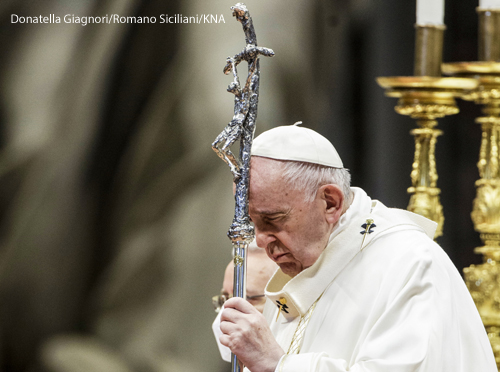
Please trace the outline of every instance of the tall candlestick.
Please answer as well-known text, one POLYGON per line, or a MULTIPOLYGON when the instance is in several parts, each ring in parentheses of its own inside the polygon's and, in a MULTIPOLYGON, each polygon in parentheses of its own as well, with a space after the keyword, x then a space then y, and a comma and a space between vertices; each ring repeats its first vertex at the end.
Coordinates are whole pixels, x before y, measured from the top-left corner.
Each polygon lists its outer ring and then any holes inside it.
POLYGON ((500 82, 498 78, 500 70, 500 0, 479 0, 477 11, 479 18, 478 24, 479 28, 478 57, 479 61, 446 63, 442 65, 443 72, 448 75, 453 75, 474 78, 478 84, 477 88, 469 90, 462 98, 484 105, 482 109, 484 115, 476 119, 476 123, 480 124, 482 132, 480 145, 478 167, 480 178, 475 182, 476 192, 471 215, 475 230, 479 233, 483 246, 477 247, 473 252, 483 254, 483 263, 479 265, 472 265, 464 269, 465 281, 477 306, 491 343, 498 369, 500 370, 500 309, 497 304, 500 293, 499 279, 500 275, 500 166, 500 109, 500 82))
POLYGON ((479 0, 479 8, 484 9, 500 9, 500 0, 479 0))
MULTIPOLYGON (((444 0, 417 0, 416 7, 416 15, 417 19, 416 24, 419 25, 444 25, 444 0)), ((497 0, 487 0, 490 1, 499 1, 497 0)))

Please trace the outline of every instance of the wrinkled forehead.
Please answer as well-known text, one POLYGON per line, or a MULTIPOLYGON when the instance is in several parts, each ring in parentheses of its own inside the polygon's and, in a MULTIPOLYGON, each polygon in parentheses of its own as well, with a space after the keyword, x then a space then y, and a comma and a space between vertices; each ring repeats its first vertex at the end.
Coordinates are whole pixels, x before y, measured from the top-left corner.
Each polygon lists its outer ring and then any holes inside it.
POLYGON ((260 175, 265 174, 268 176, 273 176, 278 175, 282 172, 284 165, 284 161, 258 156, 252 156, 250 162, 250 173, 256 173, 260 175))
POLYGON ((250 193, 253 189, 255 193, 257 190, 270 185, 277 186, 282 180, 281 176, 283 171, 283 162, 276 160, 268 158, 257 156, 252 156, 250 164, 250 193))
POLYGON ((262 157, 252 157, 252 164, 250 170, 249 207, 250 213, 259 214, 270 214, 287 211, 294 206, 302 203, 304 199, 304 191, 289 185, 283 178, 283 173, 286 162, 262 157))

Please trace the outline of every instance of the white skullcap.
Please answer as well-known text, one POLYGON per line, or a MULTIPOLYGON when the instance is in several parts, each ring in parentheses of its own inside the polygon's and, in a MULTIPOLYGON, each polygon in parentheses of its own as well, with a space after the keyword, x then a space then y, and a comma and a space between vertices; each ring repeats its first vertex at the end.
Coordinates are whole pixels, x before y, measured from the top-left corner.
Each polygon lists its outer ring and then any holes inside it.
POLYGON ((296 126, 299 122, 294 125, 286 126, 279 126, 264 132, 254 139, 251 151, 251 155, 259 156, 273 159, 306 162, 336 168, 343 168, 342 160, 331 142, 317 132, 307 128, 296 126))

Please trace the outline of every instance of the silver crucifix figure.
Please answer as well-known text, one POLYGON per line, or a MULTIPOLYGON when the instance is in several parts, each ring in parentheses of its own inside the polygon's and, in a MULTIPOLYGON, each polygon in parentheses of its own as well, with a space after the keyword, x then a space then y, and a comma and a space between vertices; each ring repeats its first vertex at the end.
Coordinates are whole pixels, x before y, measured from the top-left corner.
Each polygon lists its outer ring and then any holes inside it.
MULTIPOLYGON (((271 49, 258 47, 252 20, 246 6, 242 3, 238 3, 230 9, 238 21, 242 24, 246 42, 246 47, 239 53, 232 57, 228 57, 226 65, 223 70, 226 75, 232 72, 233 80, 227 90, 235 95, 233 118, 215 140, 212 146, 217 155, 228 164, 233 175, 233 180, 236 186, 235 197, 235 213, 233 221, 227 234, 233 245, 233 254, 235 267, 234 274, 233 296, 246 298, 246 268, 247 248, 254 238, 254 229, 250 222, 248 211, 249 170, 250 162, 250 154, 256 123, 259 89, 260 70, 259 65, 259 55, 273 57, 274 53, 271 49), (248 63, 248 74, 243 88, 241 87, 237 71, 237 65, 243 60, 248 63), (239 159, 235 157, 229 148, 238 140, 240 140, 239 159)), ((239 372, 240 368, 237 357, 232 354, 232 372, 239 372)))

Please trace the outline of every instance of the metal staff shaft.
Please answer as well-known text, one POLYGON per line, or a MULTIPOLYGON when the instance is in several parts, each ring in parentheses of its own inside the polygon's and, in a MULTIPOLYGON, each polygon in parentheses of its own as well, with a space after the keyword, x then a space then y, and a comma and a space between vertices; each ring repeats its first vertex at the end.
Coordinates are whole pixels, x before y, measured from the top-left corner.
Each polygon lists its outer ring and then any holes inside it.
MULTIPOLYGON (((233 295, 235 297, 239 297, 246 298, 246 285, 247 263, 247 252, 248 244, 244 242, 234 242, 233 244, 235 267, 234 266, 233 295), (241 260, 238 265, 236 262, 238 256, 241 260)), ((241 370, 239 362, 237 357, 235 354, 231 354, 231 372, 240 372, 241 370)))
MULTIPOLYGON (((240 2, 231 8, 233 15, 242 24, 246 42, 246 46, 240 53, 228 58, 224 70, 224 74, 233 73, 233 81, 229 86, 227 90, 235 95, 233 118, 215 140, 212 146, 217 155, 229 165, 236 186, 235 197, 235 212, 233 221, 227 234, 233 245, 233 254, 235 267, 234 274, 233 296, 246 298, 246 262, 248 245, 254 238, 254 229, 250 222, 248 211, 248 201, 250 156, 256 122, 260 79, 259 55, 273 56, 274 52, 270 49, 257 46, 257 41, 251 17, 245 5, 240 2), (248 62, 248 74, 244 86, 240 86, 237 70, 237 65, 244 60, 248 62), (240 145, 239 160, 234 155, 230 149, 231 145, 239 139, 240 145)), ((232 372, 240 372, 240 365, 237 357, 232 354, 232 372)))

